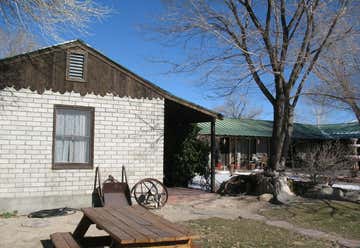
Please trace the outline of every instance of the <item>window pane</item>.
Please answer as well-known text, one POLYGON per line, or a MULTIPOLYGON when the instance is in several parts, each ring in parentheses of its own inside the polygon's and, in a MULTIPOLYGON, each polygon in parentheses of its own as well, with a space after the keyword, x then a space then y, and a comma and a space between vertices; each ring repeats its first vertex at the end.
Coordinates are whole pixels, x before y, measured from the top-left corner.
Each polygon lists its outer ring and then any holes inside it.
POLYGON ((73 134, 74 124, 75 126, 74 119, 74 114, 72 110, 65 110, 64 117, 65 115, 64 128, 64 135, 67 136, 72 136, 73 134))
POLYGON ((59 136, 63 136, 65 131, 65 114, 60 110, 56 110, 56 135, 59 136))
POLYGON ((78 111, 74 117, 74 124, 73 135, 76 136, 85 137, 89 137, 90 131, 90 118, 89 114, 91 114, 87 111, 78 111))
POLYGON ((73 144, 74 149, 72 150, 74 151, 73 160, 74 163, 88 163, 89 161, 89 153, 88 155, 89 147, 89 141, 74 141, 73 144))
POLYGON ((90 129, 91 111, 72 109, 61 109, 56 109, 56 122, 55 145, 55 151, 54 158, 55 162, 66 163, 90 163, 90 129))
POLYGON ((63 140, 57 139, 55 143, 55 162, 61 162, 63 163, 70 162, 69 159, 69 154, 71 142, 70 140, 63 140))

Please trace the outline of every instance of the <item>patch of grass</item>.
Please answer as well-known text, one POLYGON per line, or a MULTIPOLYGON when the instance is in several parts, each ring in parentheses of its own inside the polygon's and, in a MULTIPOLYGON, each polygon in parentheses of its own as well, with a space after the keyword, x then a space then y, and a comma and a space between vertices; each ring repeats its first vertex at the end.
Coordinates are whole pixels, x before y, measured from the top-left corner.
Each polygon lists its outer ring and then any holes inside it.
POLYGON ((201 239, 199 242, 203 248, 210 247, 232 248, 245 247, 336 247, 336 245, 326 241, 320 240, 312 239, 281 228, 272 227, 257 221, 244 219, 234 220, 227 220, 219 218, 209 218, 211 219, 187 221, 183 223, 186 225, 196 233, 200 235, 201 239))
POLYGON ((261 214, 273 220, 284 220, 305 228, 309 228, 321 230, 327 232, 335 233, 349 239, 360 239, 360 204, 347 202, 333 201, 327 201, 313 200, 309 202, 297 203, 287 206, 283 206, 263 211, 261 214))
POLYGON ((9 218, 16 217, 18 212, 15 210, 16 211, 8 212, 0 213, 0 218, 6 218, 4 219, 9 218))

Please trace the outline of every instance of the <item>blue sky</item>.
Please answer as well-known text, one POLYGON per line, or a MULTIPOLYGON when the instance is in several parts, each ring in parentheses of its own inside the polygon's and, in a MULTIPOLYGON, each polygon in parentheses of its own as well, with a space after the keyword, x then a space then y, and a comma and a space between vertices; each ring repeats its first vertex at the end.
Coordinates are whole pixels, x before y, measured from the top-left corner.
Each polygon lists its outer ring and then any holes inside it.
MULTIPOLYGON (((164 47, 157 41, 147 39, 144 34, 146 31, 140 26, 148 24, 163 12, 163 8, 160 0, 151 0, 123 1, 111 0, 109 1, 102 1, 113 10, 110 16, 99 22, 94 22, 90 24, 89 30, 89 35, 71 36, 64 37, 68 40, 80 38, 93 47, 112 59, 139 75, 149 80, 168 91, 178 96, 211 109, 221 104, 223 99, 209 97, 212 93, 210 89, 205 85, 199 85, 198 81, 199 75, 193 74, 170 74, 166 73, 170 67, 167 64, 155 63, 151 59, 161 58, 165 56, 168 58, 177 58, 182 56, 184 52, 181 47, 164 47)), ((259 118, 262 119, 272 119, 272 108, 262 94, 255 90, 248 96, 250 105, 257 108, 263 108, 263 112, 259 118)), ((297 115, 297 121, 304 122, 314 122, 313 111, 306 103, 302 102, 298 104, 297 115)), ((352 114, 337 111, 333 111, 325 121, 329 123, 351 121, 355 119, 352 114)))

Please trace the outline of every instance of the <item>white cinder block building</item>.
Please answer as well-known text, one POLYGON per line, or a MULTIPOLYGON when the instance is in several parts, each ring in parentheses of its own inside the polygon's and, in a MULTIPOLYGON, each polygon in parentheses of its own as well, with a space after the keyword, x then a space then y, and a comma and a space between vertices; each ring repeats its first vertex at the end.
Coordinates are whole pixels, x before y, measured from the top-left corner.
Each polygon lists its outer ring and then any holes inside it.
POLYGON ((174 96, 124 68, 79 40, 0 60, 0 212, 14 210, 25 212, 41 209, 67 206, 71 207, 90 206, 95 167, 100 166, 103 178, 109 174, 121 179, 121 166, 125 165, 130 186, 146 176, 163 180, 165 170, 171 170, 171 162, 166 159, 174 130, 182 123, 207 122, 214 122, 218 114, 174 96))

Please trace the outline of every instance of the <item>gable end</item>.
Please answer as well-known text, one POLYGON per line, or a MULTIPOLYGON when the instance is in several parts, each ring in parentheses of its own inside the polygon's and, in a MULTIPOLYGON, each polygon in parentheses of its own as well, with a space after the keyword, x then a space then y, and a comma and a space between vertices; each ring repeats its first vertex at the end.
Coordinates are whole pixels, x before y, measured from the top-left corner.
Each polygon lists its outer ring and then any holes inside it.
POLYGON ((72 91, 84 95, 88 94, 103 95, 110 93, 116 96, 122 97, 126 96, 134 98, 163 98, 160 94, 151 88, 132 77, 111 62, 105 59, 97 53, 83 45, 78 41, 49 48, 35 52, 0 61, 0 88, 13 87, 16 89, 28 88, 41 94, 46 90, 63 93, 72 91))

